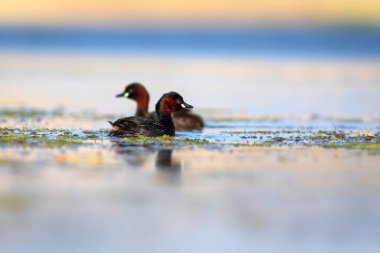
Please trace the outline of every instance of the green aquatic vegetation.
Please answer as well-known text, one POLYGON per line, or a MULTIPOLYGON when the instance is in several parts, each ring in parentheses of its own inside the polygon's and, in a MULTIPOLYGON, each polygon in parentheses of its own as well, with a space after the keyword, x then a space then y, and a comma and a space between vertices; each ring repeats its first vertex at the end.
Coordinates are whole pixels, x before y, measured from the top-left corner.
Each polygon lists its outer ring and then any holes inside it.
POLYGON ((187 138, 185 139, 179 139, 178 141, 182 143, 193 144, 201 145, 206 144, 207 144, 210 142, 205 139, 193 139, 187 138))
MULTIPOLYGON (((124 141, 127 145, 136 146, 193 146, 209 144, 210 147, 218 147, 226 145, 260 146, 264 143, 269 143, 272 145, 312 145, 317 146, 335 144, 345 145, 367 143, 376 143, 380 142, 380 135, 374 133, 370 134, 354 134, 353 132, 329 131, 319 131, 315 132, 311 131, 289 130, 284 135, 284 130, 279 131, 265 130, 255 130, 251 131, 233 131, 229 132, 231 135, 238 134, 230 139, 224 135, 220 135, 220 139, 216 134, 215 138, 206 140, 195 136, 195 138, 172 137, 168 136, 156 137, 146 137, 142 136, 131 138, 117 138, 113 139, 124 141)), ((36 129, 22 128, 16 129, 4 128, 0 128, 0 145, 21 145, 27 147, 33 146, 54 147, 60 147, 74 145, 90 145, 98 140, 110 139, 105 134, 109 131, 108 129, 86 130, 80 130, 37 128, 36 129)))
POLYGON ((149 145, 158 144, 167 146, 172 145, 173 145, 175 139, 172 137, 164 135, 165 136, 157 137, 146 137, 144 136, 130 137, 120 139, 123 140, 130 144, 131 145, 149 145))
POLYGON ((101 134, 107 134, 111 131, 108 129, 101 129, 97 130, 82 130, 82 133, 88 135, 92 135, 90 136, 101 134))
POLYGON ((328 143, 323 145, 324 148, 331 148, 335 149, 338 148, 357 149, 376 150, 380 153, 380 142, 375 142, 377 143, 328 143))
POLYGON ((364 135, 364 139, 366 142, 370 142, 376 140, 377 140, 379 139, 374 136, 366 135, 365 137, 364 135))
POLYGON ((84 143, 80 140, 76 139, 70 139, 60 136, 58 136, 58 137, 54 139, 55 138, 49 139, 41 138, 42 141, 48 145, 53 146, 57 145, 56 146, 60 147, 68 145, 76 145, 84 143))
POLYGON ((97 133, 103 134, 111 132, 110 131, 110 129, 101 129, 97 131, 99 132, 97 133))
POLYGON ((327 130, 318 130, 319 135, 320 134, 327 135, 332 135, 333 133, 333 131, 327 130))
POLYGON ((19 144, 26 144, 27 137, 25 136, 20 136, 4 135, 5 136, 0 136, 0 144, 6 145, 19 144))
POLYGON ((123 138, 128 140, 147 141, 171 141, 175 139, 175 137, 167 136, 169 135, 163 135, 165 136, 155 137, 138 136, 137 137, 123 138))
POLYGON ((25 130, 11 129, 0 129, 0 145, 21 145, 25 147, 34 146, 56 147, 60 147, 70 145, 77 145, 82 143, 81 139, 77 139, 67 138, 71 136, 67 134, 59 135, 55 138, 44 135, 46 131, 40 132, 24 129, 25 130))
POLYGON ((23 145, 24 147, 35 146, 39 146, 39 145, 47 147, 61 147, 69 145, 75 145, 82 144, 83 142, 79 140, 75 140, 62 138, 58 138, 52 139, 40 136, 30 135, 32 136, 23 135, 19 136, 9 135, 5 137, 0 137, 0 144, 3 145, 23 145))
POLYGON ((331 136, 321 135, 313 135, 308 137, 312 140, 330 140, 331 136))
POLYGON ((22 129, 18 129, 0 128, 0 136, 8 135, 12 134, 19 135, 26 135, 45 136, 49 135, 50 136, 57 136, 69 138, 74 138, 76 139, 89 137, 91 138, 95 138, 95 136, 100 135, 105 133, 109 133, 105 129, 97 130, 84 130, 80 131, 86 136, 81 136, 75 131, 64 129, 59 129, 55 128, 51 129, 46 128, 40 129, 41 128, 32 129, 28 129, 26 128, 22 129))
POLYGON ((340 139, 346 139, 346 137, 344 133, 336 133, 334 136, 335 138, 340 139))
POLYGON ((340 139, 345 139, 341 136, 338 136, 338 137, 334 135, 313 135, 308 137, 310 138, 310 139, 314 141, 336 141, 340 139))
POLYGON ((160 144, 167 145, 186 144, 194 144, 199 145, 206 144, 210 143, 207 140, 203 139, 192 139, 190 138, 180 139, 173 137, 165 135, 164 136, 158 137, 149 137, 141 136, 135 137, 123 138, 123 140, 127 141, 131 144, 133 145, 150 144, 160 144))
POLYGON ((96 131, 86 130, 81 131, 85 134, 94 134, 95 132, 96 131))
POLYGON ((357 142, 364 143, 362 142, 369 143, 375 143, 380 142, 380 138, 378 136, 366 135, 360 135, 358 136, 349 136, 347 137, 347 141, 353 143, 353 142, 357 142))
POLYGON ((310 136, 310 139, 313 140, 330 140, 332 141, 343 140, 347 139, 346 134, 342 132, 333 131, 319 130, 317 133, 317 134, 310 136))
POLYGON ((286 138, 280 137, 274 137, 272 140, 276 142, 283 142, 285 139, 286 138))

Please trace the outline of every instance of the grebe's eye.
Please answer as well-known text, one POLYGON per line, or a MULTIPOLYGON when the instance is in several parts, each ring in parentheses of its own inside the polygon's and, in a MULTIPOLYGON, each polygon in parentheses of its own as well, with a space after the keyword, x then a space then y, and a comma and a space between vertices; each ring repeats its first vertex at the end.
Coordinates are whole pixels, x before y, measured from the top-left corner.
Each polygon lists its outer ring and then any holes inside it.
POLYGON ((124 95, 124 97, 128 98, 130 94, 129 92, 125 92, 124 95))

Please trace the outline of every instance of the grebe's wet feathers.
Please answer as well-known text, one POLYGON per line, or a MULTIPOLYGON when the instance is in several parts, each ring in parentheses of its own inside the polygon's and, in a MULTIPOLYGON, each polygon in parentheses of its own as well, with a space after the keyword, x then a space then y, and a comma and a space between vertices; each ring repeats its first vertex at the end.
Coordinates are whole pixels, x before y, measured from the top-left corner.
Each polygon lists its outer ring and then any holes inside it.
POLYGON ((158 122, 153 120, 142 117, 130 117, 122 118, 114 122, 109 122, 112 127, 110 134, 112 136, 130 137, 141 136, 154 137, 166 135, 173 136, 175 135, 175 128, 173 123, 171 114, 184 108, 192 108, 192 106, 184 102, 183 98, 178 93, 174 92, 170 92, 163 95, 157 103, 156 106, 156 110, 159 120, 158 122))
POLYGON ((174 129, 168 129, 160 123, 146 118, 140 117, 127 117, 116 120, 115 122, 108 122, 111 124, 112 128, 110 135, 111 136, 131 137, 144 136, 156 137, 165 135, 174 136, 174 129))

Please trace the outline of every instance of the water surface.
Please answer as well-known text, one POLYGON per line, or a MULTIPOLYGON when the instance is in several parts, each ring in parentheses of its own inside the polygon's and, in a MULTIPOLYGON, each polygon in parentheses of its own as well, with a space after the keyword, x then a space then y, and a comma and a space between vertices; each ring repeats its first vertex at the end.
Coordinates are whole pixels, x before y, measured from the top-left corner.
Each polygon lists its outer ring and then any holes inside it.
POLYGON ((380 207, 379 201, 380 127, 380 95, 379 32, 376 27, 276 30, 244 30, 183 31, 167 30, 94 30, 0 27, 0 249, 4 253, 92 252, 253 252, 361 252, 377 252, 379 247, 380 207), (178 132, 175 139, 120 139, 107 137, 108 121, 134 114, 136 104, 130 100, 114 98, 132 81, 142 82, 150 90, 150 110, 162 94, 171 90, 179 92, 206 119, 206 128, 200 133, 178 132))
POLYGON ((219 121, 208 119, 206 129, 201 133, 178 133, 176 139, 157 140, 109 138, 104 130, 95 127, 103 124, 105 116, 54 114, 48 113, 37 117, 9 116, 3 118, 0 146, 0 227, 2 252, 157 252, 193 252, 197 251, 250 252, 255 249, 266 252, 278 252, 279 247, 286 252, 303 252, 311 249, 315 252, 377 252, 380 223, 378 193, 380 189, 378 165, 380 161, 379 121, 340 122, 337 128, 332 127, 329 120, 285 121, 258 120, 240 121, 219 121), (66 129, 45 128, 52 125, 66 123, 66 129), (27 136, 14 142, 8 141, 10 136, 27 136), (30 127, 17 128, 19 123, 30 127))

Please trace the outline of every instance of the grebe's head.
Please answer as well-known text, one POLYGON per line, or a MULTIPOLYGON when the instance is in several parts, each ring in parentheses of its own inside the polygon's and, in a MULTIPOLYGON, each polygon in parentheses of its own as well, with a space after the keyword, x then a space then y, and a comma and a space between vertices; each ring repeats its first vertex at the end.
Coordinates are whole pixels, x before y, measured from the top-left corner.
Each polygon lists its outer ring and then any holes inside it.
POLYGON ((121 93, 116 95, 116 97, 123 97, 128 98, 134 100, 138 102, 141 100, 145 100, 150 97, 146 89, 142 84, 135 82, 126 86, 125 90, 121 93))
POLYGON ((176 112, 183 109, 190 109, 194 107, 184 102, 183 97, 176 92, 170 92, 165 94, 159 99, 159 100, 156 105, 156 111, 159 116, 162 115, 169 115, 174 112, 176 112))

